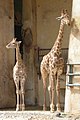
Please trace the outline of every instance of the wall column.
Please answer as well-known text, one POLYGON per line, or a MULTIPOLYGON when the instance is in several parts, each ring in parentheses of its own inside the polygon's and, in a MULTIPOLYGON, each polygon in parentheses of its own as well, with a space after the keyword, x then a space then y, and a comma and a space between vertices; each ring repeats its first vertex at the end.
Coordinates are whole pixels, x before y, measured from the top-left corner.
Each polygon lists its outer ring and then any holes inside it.
POLYGON ((15 61, 15 51, 13 50, 8 50, 6 47, 7 44, 13 39, 14 35, 14 4, 13 0, 4 0, 0 1, 0 101, 1 105, 0 103, 0 108, 8 108, 15 107, 16 103, 15 87, 13 79, 13 69, 15 61))
POLYGON ((38 100, 38 94, 37 90, 38 92, 37 87, 38 87, 37 82, 38 84, 37 77, 37 73, 35 69, 37 68, 35 68, 34 59, 35 49, 34 49, 36 45, 37 41, 36 40, 36 0, 23 0, 23 7, 22 14, 22 18, 23 28, 22 26, 23 31, 26 31, 26 33, 24 37, 23 38, 23 59, 26 66, 27 71, 26 71, 28 76, 26 81, 25 90, 26 88, 25 92, 26 90, 25 95, 25 101, 26 105, 33 105, 37 104, 38 100), (29 34, 29 32, 28 29, 31 30, 29 34))
MULTIPOLYGON (((80 0, 73 0, 72 11, 72 16, 73 20, 72 25, 70 37, 69 46, 68 61, 69 64, 80 64, 80 0)), ((68 86, 66 87, 65 102, 65 112, 73 113, 77 113, 80 112, 80 86, 76 86, 72 87, 68 86)), ((72 82, 71 80, 72 84, 74 84, 79 85, 80 83, 80 76, 72 76, 72 82)), ((73 65, 73 73, 80 73, 80 65, 73 65)), ((67 77, 66 80, 66 84, 68 84, 70 79, 69 78, 71 77, 67 77)), ((68 70, 67 71, 68 73, 68 70)))

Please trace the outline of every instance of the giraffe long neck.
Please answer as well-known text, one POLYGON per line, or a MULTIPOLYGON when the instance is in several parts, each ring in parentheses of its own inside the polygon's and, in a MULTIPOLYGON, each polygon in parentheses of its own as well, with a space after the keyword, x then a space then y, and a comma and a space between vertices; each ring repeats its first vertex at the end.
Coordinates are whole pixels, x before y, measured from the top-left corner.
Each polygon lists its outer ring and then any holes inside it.
POLYGON ((61 49, 63 37, 64 27, 64 23, 62 21, 60 25, 59 33, 55 42, 54 45, 51 50, 53 51, 51 52, 54 52, 58 57, 61 53, 61 49))
POLYGON ((17 45, 16 52, 16 59, 18 63, 21 63, 22 61, 21 55, 19 49, 19 45, 17 45))

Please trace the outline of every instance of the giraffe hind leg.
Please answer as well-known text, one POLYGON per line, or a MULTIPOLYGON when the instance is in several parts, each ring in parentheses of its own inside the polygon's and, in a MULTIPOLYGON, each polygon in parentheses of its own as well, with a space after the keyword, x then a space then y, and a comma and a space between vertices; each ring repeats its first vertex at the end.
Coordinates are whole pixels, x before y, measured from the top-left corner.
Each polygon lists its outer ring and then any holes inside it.
POLYGON ((43 91, 44 99, 43 110, 46 111, 47 110, 46 103, 46 81, 48 74, 46 70, 42 68, 41 71, 42 78, 43 82, 43 91))
POLYGON ((57 106, 57 111, 61 112, 59 111, 61 111, 60 102, 60 84, 59 75, 57 78, 56 90, 57 96, 57 103, 56 108, 57 106))
POLYGON ((20 89, 20 110, 22 110, 22 94, 20 89))
POLYGON ((46 103, 46 81, 44 79, 43 83, 43 87, 44 95, 44 99, 43 110, 46 111, 47 110, 46 103))
POLYGON ((51 87, 51 83, 50 74, 49 76, 49 84, 48 88, 49 96, 50 103, 51 103, 52 93, 51 87))
POLYGON ((17 100, 16 111, 19 111, 20 110, 19 101, 19 82, 17 82, 15 83, 16 87, 16 92, 17 100))
POLYGON ((20 110, 19 99, 19 78, 17 76, 14 80, 14 81, 16 88, 16 111, 19 111, 20 110))
POLYGON ((50 111, 53 112, 54 112, 54 106, 55 108, 54 103, 54 79, 52 77, 51 84, 51 95, 52 93, 51 98, 50 111))
POLYGON ((60 75, 61 75, 63 71, 63 67, 62 66, 58 69, 57 74, 57 80, 56 87, 57 99, 57 105, 56 108, 57 106, 57 111, 61 111, 60 102, 60 75))
POLYGON ((62 58, 60 58, 58 62, 60 63, 58 65, 57 78, 56 90, 57 96, 57 105, 56 108, 57 106, 57 111, 61 111, 60 102, 60 77, 63 72, 64 68, 64 59, 62 58))
POLYGON ((51 98, 50 111, 53 112, 55 111, 54 98, 54 88, 56 77, 56 67, 53 71, 51 68, 50 75, 50 80, 49 80, 51 83, 50 82, 51 86, 51 98))
POLYGON ((25 80, 22 80, 21 83, 21 96, 22 102, 21 106, 23 108, 21 108, 23 112, 25 109, 25 105, 24 100, 24 96, 25 92, 24 94, 24 88, 25 80))

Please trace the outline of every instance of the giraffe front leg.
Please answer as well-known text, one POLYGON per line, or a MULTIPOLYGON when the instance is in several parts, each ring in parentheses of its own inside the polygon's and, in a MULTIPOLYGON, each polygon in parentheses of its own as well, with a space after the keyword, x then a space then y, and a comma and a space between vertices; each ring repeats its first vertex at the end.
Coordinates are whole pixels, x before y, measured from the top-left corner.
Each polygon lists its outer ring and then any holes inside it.
POLYGON ((20 89, 20 110, 22 110, 22 94, 20 89))
POLYGON ((43 63, 42 61, 41 63, 41 74, 43 82, 43 103, 44 101, 43 105, 43 109, 45 112, 47 108, 46 107, 46 81, 48 74, 48 72, 47 72, 43 63))
POLYGON ((51 103, 52 94, 51 85, 49 85, 48 88, 49 95, 50 103, 51 103))
POLYGON ((21 81, 21 90, 22 102, 22 111, 26 110, 25 109, 24 96, 25 92, 24 91, 24 86, 25 80, 21 81))
POLYGON ((52 93, 51 87, 51 83, 50 74, 49 76, 49 84, 48 88, 49 94, 50 103, 51 103, 52 93))
POLYGON ((50 107, 50 111, 53 112, 54 112, 54 106, 55 108, 54 103, 54 79, 52 77, 51 82, 51 88, 52 94, 50 107))
POLYGON ((22 111, 26 110, 25 109, 24 97, 24 92, 22 92, 22 111))
POLYGON ((43 80, 43 86, 44 96, 44 100, 43 109, 45 112, 47 108, 46 107, 46 82, 47 81, 43 80))
POLYGON ((16 107, 16 111, 19 111, 19 81, 18 80, 14 80, 16 88, 16 96, 17 102, 16 107))
POLYGON ((19 105, 19 90, 16 90, 17 98, 17 100, 16 111, 19 111, 20 107, 19 109, 20 106, 19 105))
POLYGON ((61 111, 60 102, 60 80, 58 75, 57 77, 57 82, 56 87, 57 99, 57 103, 56 108, 57 106, 57 111, 61 112, 59 111, 61 111))

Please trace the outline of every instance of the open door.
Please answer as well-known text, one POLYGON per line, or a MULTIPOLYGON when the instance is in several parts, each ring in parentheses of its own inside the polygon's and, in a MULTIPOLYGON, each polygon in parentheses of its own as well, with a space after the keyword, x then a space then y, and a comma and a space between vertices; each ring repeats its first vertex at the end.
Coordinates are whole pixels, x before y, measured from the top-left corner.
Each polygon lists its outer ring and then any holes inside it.
POLYGON ((18 41, 22 41, 20 48, 21 55, 23 55, 23 51, 22 47, 23 49, 23 44, 21 32, 22 26, 22 0, 14 0, 14 37, 16 37, 18 41))

